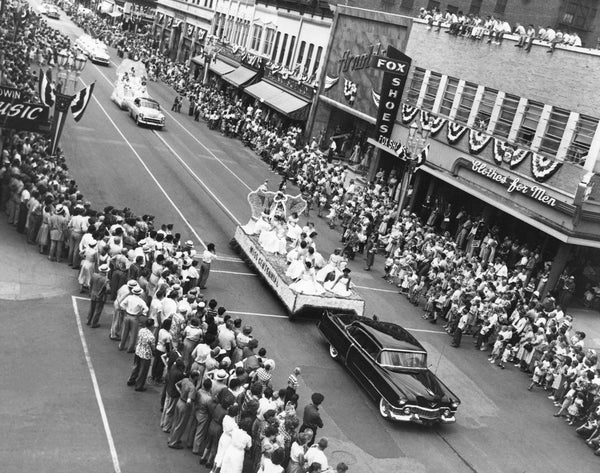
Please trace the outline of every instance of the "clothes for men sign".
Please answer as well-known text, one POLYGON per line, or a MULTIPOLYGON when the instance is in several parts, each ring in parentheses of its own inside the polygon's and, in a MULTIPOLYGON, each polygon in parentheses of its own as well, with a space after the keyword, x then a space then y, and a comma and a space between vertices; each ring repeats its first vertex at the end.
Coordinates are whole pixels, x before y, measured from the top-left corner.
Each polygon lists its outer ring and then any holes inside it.
POLYGON ((375 140, 385 146, 391 146, 390 139, 399 108, 401 104, 401 100, 407 77, 411 63, 411 58, 392 46, 388 46, 387 51, 387 56, 377 56, 373 58, 373 67, 384 71, 376 124, 376 135, 375 140))
POLYGON ((2 96, 0 99, 0 127, 18 130, 22 130, 42 132, 47 132, 49 124, 49 108, 39 104, 21 103, 6 99, 2 96))

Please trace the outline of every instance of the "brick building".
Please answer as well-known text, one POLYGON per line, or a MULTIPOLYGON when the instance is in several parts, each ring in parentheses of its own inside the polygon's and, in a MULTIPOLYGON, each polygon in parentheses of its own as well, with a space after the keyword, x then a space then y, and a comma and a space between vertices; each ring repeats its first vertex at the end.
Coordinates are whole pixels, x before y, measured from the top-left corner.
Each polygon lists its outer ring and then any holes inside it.
MULTIPOLYGON (((482 228, 497 227, 501 236, 505 235, 554 262, 546 288, 553 288, 564 268, 575 275, 580 293, 589 285, 598 285, 600 280, 600 189, 594 185, 598 180, 600 149, 599 100, 594 87, 600 80, 600 51, 563 47, 548 55, 548 46, 535 43, 529 53, 514 47, 517 39, 507 35, 501 45, 462 38, 429 29, 425 23, 396 14, 337 5, 316 106, 307 126, 314 136, 322 129, 325 136, 342 137, 339 148, 351 148, 356 144, 374 149, 369 175, 382 171, 387 179, 400 177, 407 182, 407 207, 426 218, 436 209, 440 216, 448 211, 448 231, 456 232, 467 214, 475 221, 482 219, 482 228), (374 55, 384 55, 388 46, 394 46, 413 59, 402 100, 403 105, 394 125, 390 143, 373 141, 383 74, 368 58, 374 55), (406 143, 410 128, 430 128, 428 159, 414 173, 409 161, 399 158, 396 143, 406 143), (355 94, 350 97, 348 84, 353 84, 355 94)), ((475 233, 472 244, 482 245, 485 235, 475 233)))

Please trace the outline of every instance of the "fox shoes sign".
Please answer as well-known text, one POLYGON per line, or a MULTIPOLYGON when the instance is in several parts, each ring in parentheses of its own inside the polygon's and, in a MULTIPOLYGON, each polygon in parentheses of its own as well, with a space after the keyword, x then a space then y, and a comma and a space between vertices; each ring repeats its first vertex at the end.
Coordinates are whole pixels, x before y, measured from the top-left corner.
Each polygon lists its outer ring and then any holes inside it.
POLYGON ((388 46, 387 51, 387 56, 375 56, 373 59, 373 67, 384 71, 382 82, 381 92, 376 124, 376 135, 375 140, 384 145, 387 146, 390 139, 396 117, 401 104, 401 100, 407 77, 411 63, 411 58, 392 46, 388 46))

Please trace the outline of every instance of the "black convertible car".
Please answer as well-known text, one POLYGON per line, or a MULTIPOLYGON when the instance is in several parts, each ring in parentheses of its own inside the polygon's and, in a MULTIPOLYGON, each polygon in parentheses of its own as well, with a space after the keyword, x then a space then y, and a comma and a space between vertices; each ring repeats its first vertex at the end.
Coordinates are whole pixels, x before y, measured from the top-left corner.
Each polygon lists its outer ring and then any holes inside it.
POLYGON ((396 324, 378 321, 352 314, 333 314, 326 311, 318 324, 320 330, 330 345, 330 355, 343 363, 369 394, 378 402, 381 416, 387 419, 424 424, 447 423, 455 422, 455 417, 460 401, 428 368, 426 351, 413 335, 396 324))

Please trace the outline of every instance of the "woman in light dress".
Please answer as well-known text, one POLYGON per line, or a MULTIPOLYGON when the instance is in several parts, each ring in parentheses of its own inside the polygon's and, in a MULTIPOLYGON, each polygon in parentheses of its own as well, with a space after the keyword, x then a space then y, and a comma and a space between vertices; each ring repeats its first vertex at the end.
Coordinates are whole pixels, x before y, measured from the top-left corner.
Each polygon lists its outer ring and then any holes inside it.
POLYGON ((320 295, 324 293, 325 289, 316 280, 316 276, 315 271, 310 262, 306 261, 304 269, 299 280, 293 283, 289 287, 294 291, 302 294, 313 295, 320 295))
POLYGON ((80 292, 84 292, 85 289, 89 289, 92 276, 98 259, 97 242, 96 240, 91 240, 82 252, 82 258, 78 280, 80 287, 80 292))
POLYGON ((351 278, 349 275, 351 271, 349 268, 344 268, 342 275, 337 277, 334 281, 328 281, 324 283, 324 288, 329 291, 339 296, 344 297, 348 297, 352 295, 352 291, 350 290, 351 284, 351 278))
POLYGON ((240 409, 236 403, 228 408, 227 414, 222 420, 223 431, 219 439, 217 451, 211 472, 211 473, 215 473, 219 467, 222 469, 222 464, 226 453, 231 443, 233 432, 238 429, 236 418, 240 409))
POLYGON ((248 418, 244 418, 240 423, 239 428, 234 429, 231 435, 231 441, 224 455, 221 467, 220 473, 242 473, 244 460, 245 451, 250 449, 252 445, 252 440, 250 434, 252 427, 252 420, 248 418))
POLYGON ((53 209, 52 205, 48 204, 43 207, 42 214, 42 223, 38 232, 36 241, 38 245, 40 253, 44 254, 47 246, 49 242, 49 219, 53 213, 53 209))
POLYGON ((294 280, 298 279, 302 274, 304 270, 305 266, 305 261, 308 254, 308 246, 306 241, 301 241, 299 247, 292 250, 288 253, 287 258, 290 263, 286 271, 286 276, 294 280))
POLYGON ((271 230, 262 232, 259 241, 262 247, 266 252, 284 255, 287 253, 286 226, 285 222, 280 219, 275 219, 275 224, 271 230))
POLYGON ((342 251, 340 248, 336 248, 333 254, 331 254, 328 263, 323 267, 316 273, 316 280, 321 283, 323 283, 329 273, 334 272, 335 274, 335 279, 342 274, 342 266, 345 259, 342 255, 342 251))

